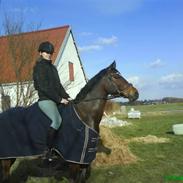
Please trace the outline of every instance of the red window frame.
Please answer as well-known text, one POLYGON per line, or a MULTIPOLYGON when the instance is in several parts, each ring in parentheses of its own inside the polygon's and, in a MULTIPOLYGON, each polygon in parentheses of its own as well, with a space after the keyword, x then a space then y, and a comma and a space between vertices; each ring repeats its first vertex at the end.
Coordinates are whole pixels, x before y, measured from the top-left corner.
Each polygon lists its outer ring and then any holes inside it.
POLYGON ((69 69, 69 79, 70 81, 74 81, 74 64, 73 63, 69 61, 68 63, 69 69))

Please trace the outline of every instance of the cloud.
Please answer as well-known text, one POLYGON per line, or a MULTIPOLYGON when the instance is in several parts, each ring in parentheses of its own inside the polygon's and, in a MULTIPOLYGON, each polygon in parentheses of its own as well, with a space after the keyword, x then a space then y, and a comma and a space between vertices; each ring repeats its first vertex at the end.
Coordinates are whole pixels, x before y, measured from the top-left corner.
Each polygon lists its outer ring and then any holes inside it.
POLYGON ((98 45, 89 45, 85 46, 81 46, 83 47, 79 46, 78 49, 80 52, 87 51, 97 50, 101 50, 102 48, 102 46, 98 45))
POLYGON ((151 90, 153 89, 151 88, 156 88, 157 84, 158 83, 154 81, 149 78, 147 78, 136 76, 132 76, 128 78, 127 77, 128 82, 133 84, 133 86, 137 88, 139 91, 139 93, 143 93, 148 91, 151 90))
POLYGON ((100 50, 104 48, 105 46, 110 45, 116 45, 116 44, 118 40, 119 39, 115 36, 110 36, 112 37, 107 37, 103 38, 105 37, 100 37, 95 40, 97 41, 93 41, 94 43, 95 44, 91 44, 84 46, 80 46, 78 47, 79 51, 83 52, 85 51, 100 50))
POLYGON ((168 88, 182 88, 183 86, 183 74, 181 73, 174 73, 164 76, 161 77, 159 83, 161 86, 168 88))
POLYGON ((116 36, 112 36, 108 38, 101 37, 97 39, 99 40, 96 42, 100 45, 113 45, 117 43, 118 39, 116 36))
POLYGON ((162 59, 158 59, 150 63, 149 67, 152 68, 158 68, 164 66, 164 63, 160 60, 162 59))
POLYGON ((125 1, 119 0, 99 0, 101 1, 95 0, 88 0, 87 3, 90 4, 90 8, 91 7, 98 11, 99 13, 107 15, 119 15, 128 12, 134 11, 140 8, 142 5, 144 1, 145 0, 129 0, 125 1))
POLYGON ((134 76, 130 77, 127 79, 129 83, 131 83, 135 85, 138 85, 140 81, 140 78, 137 76, 134 76))
POLYGON ((132 83, 137 89, 139 91, 140 99, 149 99, 162 98, 166 96, 182 96, 183 86, 183 73, 171 73, 173 74, 168 74, 164 76, 161 77, 158 82, 155 79, 146 77, 147 78, 136 76, 132 76, 127 78, 128 82, 132 83))
POLYGON ((132 76, 128 78, 127 77, 128 82, 133 84, 133 85, 139 89, 141 89, 145 87, 146 85, 144 81, 142 81, 142 79, 138 76, 132 76))

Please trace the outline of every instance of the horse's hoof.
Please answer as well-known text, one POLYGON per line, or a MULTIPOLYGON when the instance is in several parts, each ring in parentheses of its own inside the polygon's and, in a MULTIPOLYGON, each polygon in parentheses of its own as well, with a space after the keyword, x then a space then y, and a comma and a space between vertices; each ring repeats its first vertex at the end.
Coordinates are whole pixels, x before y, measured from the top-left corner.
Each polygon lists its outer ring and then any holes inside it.
POLYGON ((97 153, 104 153, 108 155, 111 154, 112 150, 111 149, 104 146, 100 146, 97 151, 97 153))

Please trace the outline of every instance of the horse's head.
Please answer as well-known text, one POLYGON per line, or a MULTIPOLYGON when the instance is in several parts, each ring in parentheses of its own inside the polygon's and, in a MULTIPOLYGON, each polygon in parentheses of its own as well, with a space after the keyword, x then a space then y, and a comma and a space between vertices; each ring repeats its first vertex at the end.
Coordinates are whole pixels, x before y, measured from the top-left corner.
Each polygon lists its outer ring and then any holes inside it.
POLYGON ((127 98, 131 101, 135 101, 139 96, 139 94, 136 88, 124 78, 122 76, 118 70, 116 69, 116 65, 115 60, 110 66, 105 69, 107 69, 106 80, 108 82, 105 82, 105 88, 109 95, 110 94, 114 96, 117 96, 127 98))

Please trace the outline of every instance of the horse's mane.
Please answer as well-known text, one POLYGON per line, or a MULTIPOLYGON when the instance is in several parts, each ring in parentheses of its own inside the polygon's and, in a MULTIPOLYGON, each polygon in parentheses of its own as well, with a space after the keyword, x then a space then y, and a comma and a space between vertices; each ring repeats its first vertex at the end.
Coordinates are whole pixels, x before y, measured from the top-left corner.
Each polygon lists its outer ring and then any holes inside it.
POLYGON ((73 100, 76 102, 80 101, 86 97, 86 96, 92 89, 101 79, 106 73, 107 71, 107 69, 104 69, 102 70, 87 82, 87 83, 80 91, 77 95, 75 99, 73 100))

